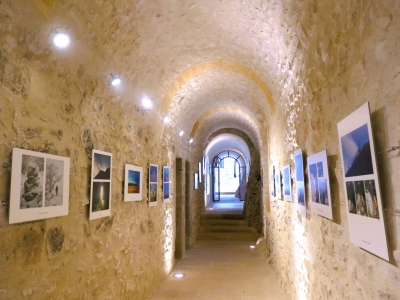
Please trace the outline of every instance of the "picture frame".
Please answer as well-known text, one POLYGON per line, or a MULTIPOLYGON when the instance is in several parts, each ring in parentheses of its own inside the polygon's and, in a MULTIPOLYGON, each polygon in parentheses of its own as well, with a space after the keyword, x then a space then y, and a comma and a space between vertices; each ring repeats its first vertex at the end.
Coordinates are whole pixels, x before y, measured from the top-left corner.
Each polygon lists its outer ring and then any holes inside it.
POLYGON ((276 198, 280 200, 282 200, 282 191, 281 180, 281 176, 279 168, 276 168, 275 171, 275 184, 276 198))
POLYGON ((170 198, 170 168, 167 166, 163 166, 163 202, 169 202, 170 198))
POLYGON ((125 170, 124 193, 124 202, 141 201, 143 198, 142 192, 143 190, 143 168, 135 165, 125 164, 125 170))
POLYGON ((194 189, 197 190, 198 188, 198 173, 194 173, 194 189))
POLYGON ((158 195, 158 165, 150 163, 149 166, 149 179, 148 198, 148 205, 151 206, 155 206, 157 205, 158 195))
POLYGON ((308 157, 307 156, 307 161, 309 181, 309 189, 311 201, 311 210, 316 213, 331 220, 333 219, 332 212, 332 208, 330 188, 329 172, 328 168, 327 159, 327 154, 326 150, 325 150, 308 157))
POLYGON ((275 197, 275 170, 273 165, 271 165, 270 170, 270 190, 271 196, 275 197))
POLYGON ((199 161, 198 166, 199 181, 200 184, 202 181, 202 163, 200 162, 199 161))
POLYGON ((11 187, 10 191, 9 224, 19 223, 44 219, 68 215, 69 208, 70 159, 71 158, 17 148, 13 148, 12 157, 11 187))
POLYGON ((371 124, 369 103, 367 102, 337 124, 339 139, 339 150, 341 154, 342 172, 346 199, 346 203, 350 241, 354 244, 388 261, 389 260, 387 240, 382 206, 380 186, 379 181, 376 160, 376 156, 371 124))
POLYGON ((90 197, 89 216, 90 220, 111 216, 111 205, 112 201, 111 196, 112 166, 112 153, 102 151, 93 149, 92 152, 91 185, 90 193, 90 197))
POLYGON ((291 172, 290 165, 286 165, 283 169, 283 196, 285 201, 292 202, 292 198, 291 179, 291 172))
POLYGON ((306 216, 306 197, 305 193, 304 174, 304 167, 302 149, 299 149, 294 152, 295 165, 296 179, 296 190, 298 203, 297 208, 298 212, 303 216, 306 216))

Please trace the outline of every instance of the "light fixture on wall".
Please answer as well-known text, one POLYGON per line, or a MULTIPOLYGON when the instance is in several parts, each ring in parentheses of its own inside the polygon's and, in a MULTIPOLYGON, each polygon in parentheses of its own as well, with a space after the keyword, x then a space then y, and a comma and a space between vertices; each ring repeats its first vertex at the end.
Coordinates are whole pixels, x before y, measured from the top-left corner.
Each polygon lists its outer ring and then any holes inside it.
POLYGON ((184 132, 182 129, 179 133, 179 136, 183 136, 184 132))
POLYGON ((255 249, 256 246, 252 245, 250 245, 249 248, 254 249, 255 249))
POLYGON ((186 275, 182 273, 177 273, 173 275, 175 276, 174 277, 178 278, 182 278, 186 275))
POLYGON ((115 73, 117 74, 110 74, 111 77, 109 81, 112 86, 116 86, 120 85, 121 82, 120 73, 115 73))
POLYGON ((194 140, 193 138, 190 138, 189 141, 190 144, 192 144, 194 140))
POLYGON ((70 42, 70 37, 68 33, 69 28, 64 28, 60 27, 51 30, 49 36, 50 39, 52 44, 59 48, 63 49, 69 46, 70 42))

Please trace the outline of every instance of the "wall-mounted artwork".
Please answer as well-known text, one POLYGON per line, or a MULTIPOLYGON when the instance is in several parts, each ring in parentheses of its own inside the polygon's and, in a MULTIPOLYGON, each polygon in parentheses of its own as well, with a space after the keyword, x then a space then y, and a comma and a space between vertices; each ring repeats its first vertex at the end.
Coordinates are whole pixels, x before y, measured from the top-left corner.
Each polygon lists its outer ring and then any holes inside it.
POLYGON ((91 181, 90 204, 90 220, 106 217, 111 215, 111 189, 112 167, 112 155, 113 154, 93 149, 92 152, 92 172, 91 181))
POLYGON ((281 200, 282 199, 282 195, 281 190, 282 192, 281 181, 281 176, 279 168, 276 168, 275 171, 275 185, 276 197, 281 200))
POLYGON ((169 202, 170 196, 170 168, 167 166, 163 166, 163 201, 165 202, 169 202))
POLYGON ((275 196, 275 170, 273 164, 270 168, 270 184, 271 196, 275 196))
POLYGON ((209 163, 209 159, 208 155, 205 159, 205 167, 204 167, 206 183, 206 195, 208 195, 210 194, 211 186, 210 166, 209 163))
POLYGON ((299 149, 294 152, 295 163, 296 179, 296 188, 298 203, 298 211, 301 215, 306 216, 306 205, 305 190, 304 177, 304 173, 302 149, 299 149))
POLYGON ((13 148, 10 199, 9 224, 11 224, 37 220, 68 215, 69 203, 69 184, 70 158, 48 154, 16 148, 13 148))
POLYGON ((283 168, 283 190, 284 200, 292 202, 291 182, 290 167, 290 165, 288 165, 283 168))
POLYGON ((157 205, 157 200, 158 176, 158 165, 152 164, 150 162, 149 169, 149 206, 153 206, 157 205))
POLYGON ((387 242, 384 223, 381 199, 380 187, 378 179, 375 151, 371 127, 369 103, 365 104, 337 124, 338 130, 345 192, 347 199, 347 210, 350 241, 356 245, 384 259, 389 261, 387 242))
POLYGON ((136 166, 128 164, 126 164, 125 167, 125 171, 124 194, 124 200, 125 202, 136 201, 142 201, 143 169, 144 168, 136 166))
POLYGON ((202 180, 202 163, 200 162, 199 161, 198 166, 199 181, 201 184, 202 180))
POLYGON ((197 190, 198 188, 198 173, 194 173, 194 189, 197 190))
POLYGON ((327 161, 327 151, 322 151, 307 158, 308 171, 309 179, 309 188, 311 199, 311 210, 316 213, 327 218, 332 220, 332 209, 330 189, 330 185, 328 168, 327 161))

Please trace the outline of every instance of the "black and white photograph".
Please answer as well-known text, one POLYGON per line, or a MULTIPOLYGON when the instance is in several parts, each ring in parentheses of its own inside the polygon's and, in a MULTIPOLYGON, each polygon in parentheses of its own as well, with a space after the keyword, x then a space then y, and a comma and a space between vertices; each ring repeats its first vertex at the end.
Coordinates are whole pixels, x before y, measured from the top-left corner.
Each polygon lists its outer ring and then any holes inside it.
POLYGON ((158 184, 158 165, 150 163, 149 166, 149 186, 148 195, 149 199, 148 204, 149 206, 153 206, 157 205, 158 195, 158 188, 157 190, 158 184))
POLYGON ((292 201, 291 184, 291 180, 290 165, 288 165, 283 168, 283 184, 284 200, 287 201, 292 201))
POLYGON ((70 158, 16 148, 13 149, 10 200, 10 224, 61 216, 67 215, 69 207, 69 178, 70 158))
POLYGON ((93 149, 92 152, 92 176, 91 180, 90 201, 90 209, 89 214, 90 220, 92 220, 105 217, 109 217, 111 214, 111 205, 112 201, 111 197, 112 159, 112 153, 102 151, 93 149))
POLYGON ((337 124, 339 140, 339 145, 343 178, 347 202, 348 222, 350 241, 354 244, 386 260, 389 260, 388 249, 384 219, 382 217, 382 205, 381 196, 376 159, 376 155, 372 130, 369 103, 367 102, 350 114, 337 124))
POLYGON ((64 162, 61 160, 51 159, 47 158, 46 161, 46 166, 45 199, 45 206, 62 206, 63 202, 63 192, 64 186, 63 188, 64 162))

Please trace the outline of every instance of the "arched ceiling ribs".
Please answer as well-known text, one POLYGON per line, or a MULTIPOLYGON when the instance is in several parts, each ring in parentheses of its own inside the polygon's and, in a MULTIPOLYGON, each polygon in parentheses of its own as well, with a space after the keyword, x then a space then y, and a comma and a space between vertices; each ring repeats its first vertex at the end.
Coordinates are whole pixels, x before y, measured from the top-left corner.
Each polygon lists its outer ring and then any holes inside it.
POLYGON ((207 111, 198 118, 194 124, 190 133, 190 137, 194 137, 200 125, 210 116, 217 113, 222 112, 229 112, 236 113, 248 120, 252 124, 254 128, 256 128, 258 135, 260 132, 260 130, 257 123, 254 120, 248 113, 238 108, 234 107, 226 106, 221 106, 223 107, 218 107, 211 109, 207 111))
POLYGON ((162 104, 162 113, 167 114, 171 103, 174 97, 179 90, 187 81, 196 76, 202 73, 217 70, 221 70, 230 71, 242 74, 254 82, 258 86, 265 96, 267 100, 271 110, 271 114, 273 114, 275 110, 274 102, 270 91, 268 87, 262 79, 254 72, 249 68, 237 62, 228 60, 215 60, 201 63, 190 67, 181 73, 172 83, 169 88, 164 97, 162 104))

